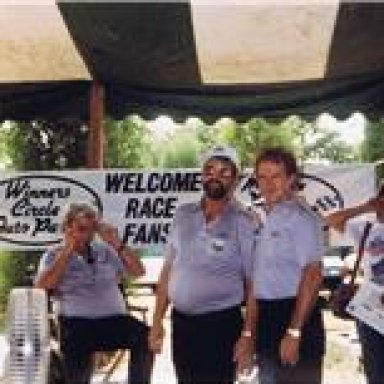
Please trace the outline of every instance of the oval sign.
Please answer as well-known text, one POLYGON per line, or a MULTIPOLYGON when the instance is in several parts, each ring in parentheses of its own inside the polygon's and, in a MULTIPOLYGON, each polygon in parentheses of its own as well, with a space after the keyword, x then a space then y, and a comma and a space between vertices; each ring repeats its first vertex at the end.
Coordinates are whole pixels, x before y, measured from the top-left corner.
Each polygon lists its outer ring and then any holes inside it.
POLYGON ((12 244, 25 246, 42 247, 58 243, 62 238, 59 227, 63 209, 69 202, 83 202, 96 206, 101 215, 103 209, 102 202, 98 194, 87 185, 79 181, 66 177, 50 175, 29 174, 6 179, 0 181, 0 241, 12 244))
MULTIPOLYGON (((308 203, 314 211, 318 212, 327 213, 333 210, 344 208, 344 200, 340 191, 333 185, 324 179, 314 175, 305 173, 301 173, 300 189, 308 203)), ((240 187, 240 199, 249 206, 257 207, 261 207, 265 204, 257 186, 256 180, 252 176, 244 175, 240 187)))

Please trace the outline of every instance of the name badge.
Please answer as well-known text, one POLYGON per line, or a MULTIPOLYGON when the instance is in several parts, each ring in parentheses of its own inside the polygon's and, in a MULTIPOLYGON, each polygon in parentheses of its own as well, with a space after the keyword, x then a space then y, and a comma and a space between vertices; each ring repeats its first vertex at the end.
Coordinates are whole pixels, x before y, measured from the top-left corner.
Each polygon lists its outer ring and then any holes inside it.
POLYGON ((219 252, 223 250, 225 245, 225 240, 220 238, 213 238, 211 242, 211 246, 214 251, 219 252))

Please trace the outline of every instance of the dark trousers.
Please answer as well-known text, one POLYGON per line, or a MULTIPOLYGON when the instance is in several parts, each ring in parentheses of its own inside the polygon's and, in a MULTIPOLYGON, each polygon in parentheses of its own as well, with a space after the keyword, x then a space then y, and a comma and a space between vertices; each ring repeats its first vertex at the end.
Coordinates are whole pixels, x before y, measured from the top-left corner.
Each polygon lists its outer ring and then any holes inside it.
POLYGON ((148 326, 131 316, 127 315, 114 316, 97 319, 89 319, 69 317, 59 317, 60 331, 60 343, 63 354, 65 374, 67 384, 89 384, 92 371, 92 353, 95 351, 110 351, 120 349, 130 349, 129 380, 129 384, 145 384, 150 382, 153 357, 149 350, 147 338, 148 334, 148 326))
POLYGON ((228 309, 201 315, 186 315, 181 313, 176 310, 172 311, 172 356, 177 378, 179 384, 203 384, 207 383, 222 384, 232 384, 235 378, 236 368, 233 358, 234 345, 240 336, 243 323, 240 306, 236 306, 228 309))
POLYGON ((281 364, 279 353, 280 341, 284 336, 288 327, 293 313, 296 300, 295 298, 287 298, 289 299, 269 300, 258 300, 259 308, 259 318, 257 330, 257 339, 256 351, 260 358, 260 382, 280 384, 321 384, 322 378, 322 362, 325 351, 325 332, 321 312, 320 303, 317 303, 305 325, 302 330, 302 334, 300 342, 300 355, 299 362, 294 366, 289 366, 281 364))
POLYGON ((362 349, 363 365, 368 384, 384 384, 384 336, 369 326, 360 321, 357 321, 357 327, 362 349))

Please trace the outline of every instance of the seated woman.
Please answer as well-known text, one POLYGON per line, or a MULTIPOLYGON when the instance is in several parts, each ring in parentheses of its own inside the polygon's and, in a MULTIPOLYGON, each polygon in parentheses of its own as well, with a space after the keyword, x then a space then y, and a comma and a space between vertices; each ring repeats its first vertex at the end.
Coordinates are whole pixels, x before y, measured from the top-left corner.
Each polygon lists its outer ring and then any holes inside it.
POLYGON ((62 225, 64 236, 62 243, 45 252, 41 259, 35 283, 36 287, 54 291, 59 308, 60 344, 63 352, 66 381, 69 384, 89 384, 92 372, 92 352, 126 348, 130 350, 129 382, 133 384, 150 383, 152 355, 148 348, 147 338, 148 328, 144 323, 127 314, 124 299, 118 285, 120 276, 138 277, 144 274, 144 267, 134 252, 124 246, 118 238, 116 229, 107 224, 99 224, 97 212, 90 205, 73 203, 69 207, 64 217, 62 225))

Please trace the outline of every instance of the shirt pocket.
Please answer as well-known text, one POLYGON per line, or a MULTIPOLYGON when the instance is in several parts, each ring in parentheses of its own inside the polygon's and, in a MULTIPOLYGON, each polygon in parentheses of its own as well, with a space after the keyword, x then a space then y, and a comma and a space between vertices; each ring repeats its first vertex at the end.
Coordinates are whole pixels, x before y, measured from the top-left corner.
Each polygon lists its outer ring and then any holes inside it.
POLYGON ((268 247, 272 264, 280 268, 288 268, 288 270, 300 262, 296 259, 294 241, 291 231, 287 228, 282 228, 280 229, 272 229, 268 231, 267 240, 267 247, 268 247))

